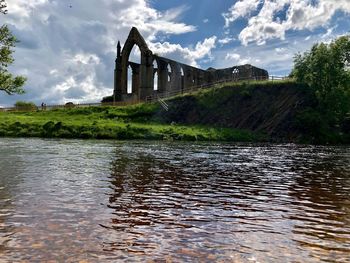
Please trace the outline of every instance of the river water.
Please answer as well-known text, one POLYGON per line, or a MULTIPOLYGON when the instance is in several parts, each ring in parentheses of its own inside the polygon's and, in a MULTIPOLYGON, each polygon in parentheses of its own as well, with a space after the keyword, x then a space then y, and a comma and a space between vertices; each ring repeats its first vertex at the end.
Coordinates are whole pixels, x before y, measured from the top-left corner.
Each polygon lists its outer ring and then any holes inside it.
POLYGON ((350 262, 350 147, 324 147, 318 146, 233 144, 207 143, 198 144, 167 142, 130 142, 63 140, 21 139, 0 138, 0 262, 202 262, 350 262))

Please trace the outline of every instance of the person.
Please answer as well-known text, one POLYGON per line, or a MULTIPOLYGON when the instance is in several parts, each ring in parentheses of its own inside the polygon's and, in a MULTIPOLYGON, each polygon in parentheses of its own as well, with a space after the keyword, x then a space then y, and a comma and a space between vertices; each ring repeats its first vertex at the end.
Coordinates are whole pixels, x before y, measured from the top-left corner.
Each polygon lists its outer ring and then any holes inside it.
POLYGON ((42 102, 41 107, 42 110, 44 110, 44 106, 45 106, 44 102, 42 102))

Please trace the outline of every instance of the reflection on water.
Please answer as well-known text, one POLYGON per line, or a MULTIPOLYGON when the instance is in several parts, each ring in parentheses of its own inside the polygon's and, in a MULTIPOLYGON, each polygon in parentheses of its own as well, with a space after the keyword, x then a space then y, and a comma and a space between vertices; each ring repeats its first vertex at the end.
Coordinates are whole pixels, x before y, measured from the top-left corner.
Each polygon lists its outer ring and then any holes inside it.
POLYGON ((192 262, 350 262, 350 147, 326 147, 283 145, 262 145, 192 144, 152 142, 109 142, 25 139, 0 139, 0 262, 60 260, 66 262, 86 261, 91 262, 119 261, 192 262))

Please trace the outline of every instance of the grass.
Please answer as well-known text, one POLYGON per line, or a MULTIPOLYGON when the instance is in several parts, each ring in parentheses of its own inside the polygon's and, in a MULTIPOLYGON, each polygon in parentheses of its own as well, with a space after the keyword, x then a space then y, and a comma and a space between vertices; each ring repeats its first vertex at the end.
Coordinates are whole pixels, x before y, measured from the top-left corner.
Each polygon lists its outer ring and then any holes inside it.
MULTIPOLYGON (((252 142, 274 140, 271 136, 260 134, 247 130, 230 129, 222 127, 230 127, 233 113, 240 113, 234 118, 239 118, 251 112, 269 109, 270 99, 279 94, 280 89, 301 91, 306 104, 297 110, 293 116, 283 120, 291 123, 287 130, 276 130, 274 135, 278 140, 282 140, 309 143, 350 143, 350 116, 338 127, 331 127, 327 126, 322 115, 313 108, 308 91, 304 86, 291 81, 248 81, 250 82, 228 83, 219 84, 211 88, 201 90, 186 94, 182 94, 166 99, 170 110, 166 111, 157 103, 136 105, 121 107, 107 107, 109 106, 58 109, 46 111, 18 112, 0 112, 0 137, 35 137, 58 138, 111 139, 183 140, 190 141, 233 141, 252 142), (240 111, 242 105, 250 106, 240 111), (221 127, 215 127, 215 123, 220 123, 221 127)), ((262 121, 269 121, 274 115, 279 113, 272 107, 270 115, 266 115, 262 121)), ((288 92, 281 96, 290 96, 288 92)))
POLYGON ((57 138, 112 139, 142 139, 163 140, 212 141, 251 141, 264 140, 263 136, 255 134, 249 131, 224 128, 218 128, 195 125, 184 125, 157 123, 151 118, 159 109, 159 104, 140 104, 126 107, 94 107, 63 109, 58 109, 47 111, 23 112, 0 112, 0 136, 5 137, 34 137, 57 138))
POLYGON ((226 99, 230 101, 238 96, 250 98, 257 88, 277 88, 296 85, 293 81, 249 81, 245 82, 238 82, 218 84, 211 88, 204 89, 187 94, 182 94, 166 99, 172 109, 166 113, 158 103, 136 105, 121 107, 107 107, 109 106, 58 109, 46 111, 20 112, 0 112, 0 136, 13 137, 34 137, 67 138, 135 139, 209 141, 264 141, 268 140, 267 136, 255 133, 251 131, 198 125, 199 121, 193 121, 196 123, 179 124, 181 122, 185 123, 180 115, 188 113, 186 98, 195 101, 191 105, 202 114, 220 112, 223 116, 229 114, 226 107, 221 107, 226 99), (174 120, 179 123, 170 123, 174 120), (175 116, 179 118, 171 118, 175 116))

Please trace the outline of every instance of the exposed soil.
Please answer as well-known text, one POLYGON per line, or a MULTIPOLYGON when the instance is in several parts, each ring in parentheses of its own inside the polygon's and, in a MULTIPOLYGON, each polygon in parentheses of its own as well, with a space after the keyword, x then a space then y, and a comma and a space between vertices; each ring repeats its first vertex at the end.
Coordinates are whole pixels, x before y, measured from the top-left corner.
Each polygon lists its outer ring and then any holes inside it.
POLYGON ((271 84, 263 85, 229 86, 215 89, 197 94, 183 96, 167 100, 169 107, 169 111, 161 110, 157 113, 155 118, 164 122, 170 123, 173 122, 187 124, 199 124, 250 130, 265 133, 273 140, 280 141, 296 141, 300 133, 297 128, 296 121, 296 117, 297 113, 305 108, 309 104, 306 93, 302 87, 292 83, 271 84))

